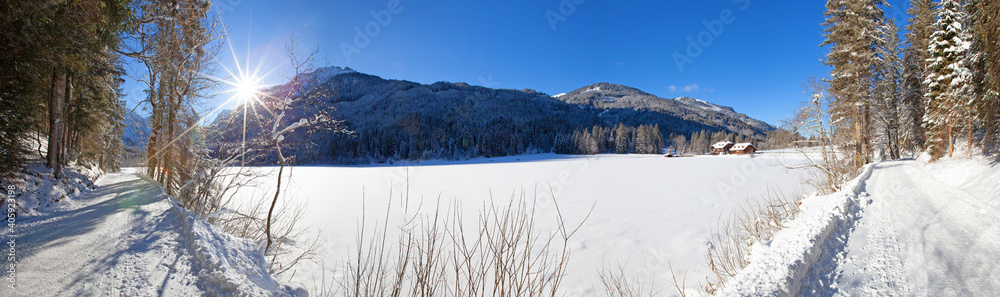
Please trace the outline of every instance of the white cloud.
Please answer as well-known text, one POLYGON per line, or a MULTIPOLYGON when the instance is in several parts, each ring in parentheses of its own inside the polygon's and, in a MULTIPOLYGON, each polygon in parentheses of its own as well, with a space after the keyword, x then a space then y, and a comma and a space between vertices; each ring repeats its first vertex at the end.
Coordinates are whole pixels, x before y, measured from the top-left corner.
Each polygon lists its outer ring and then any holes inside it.
POLYGON ((706 92, 715 92, 714 89, 702 87, 697 84, 692 84, 681 87, 675 85, 671 85, 666 88, 672 93, 680 91, 687 93, 706 92))

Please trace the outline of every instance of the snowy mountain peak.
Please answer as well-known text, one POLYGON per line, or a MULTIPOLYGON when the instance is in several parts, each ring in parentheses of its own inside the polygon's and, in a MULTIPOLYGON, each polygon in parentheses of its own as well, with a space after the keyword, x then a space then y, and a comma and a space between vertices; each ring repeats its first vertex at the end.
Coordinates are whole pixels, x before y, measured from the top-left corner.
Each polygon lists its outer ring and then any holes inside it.
POLYGON ((616 84, 604 82, 596 83, 573 91, 563 95, 574 95, 588 93, 595 93, 605 97, 618 97, 628 95, 649 95, 648 93, 632 87, 616 84))
POLYGON ((356 73, 356 71, 348 67, 341 68, 337 66, 329 66, 316 69, 311 74, 312 80, 318 82, 324 82, 329 79, 335 76, 342 74, 352 73, 356 73))
POLYGON ((703 100, 687 97, 680 97, 678 98, 672 99, 691 107, 719 112, 727 111, 734 111, 731 107, 722 106, 707 102, 703 100))
POLYGON ((676 130, 681 133, 691 133, 703 130, 715 131, 719 129, 734 133, 752 135, 764 135, 776 128, 766 123, 737 112, 732 108, 689 97, 670 99, 650 94, 636 88, 612 83, 603 82, 586 86, 565 94, 552 97, 560 101, 580 106, 588 106, 611 126, 617 123, 638 124, 639 119, 645 118, 676 130), (655 114, 656 119, 646 118, 655 114))

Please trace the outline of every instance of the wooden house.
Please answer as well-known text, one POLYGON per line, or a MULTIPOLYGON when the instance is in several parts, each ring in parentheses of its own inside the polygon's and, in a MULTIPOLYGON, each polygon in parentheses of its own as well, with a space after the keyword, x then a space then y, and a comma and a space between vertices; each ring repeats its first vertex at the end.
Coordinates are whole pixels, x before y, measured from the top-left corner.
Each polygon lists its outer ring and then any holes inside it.
POLYGON ((757 148, 751 143, 740 143, 732 145, 729 151, 730 154, 739 155, 752 155, 756 152, 757 148))
POLYGON ((727 141, 723 141, 716 143, 711 146, 711 153, 714 155, 719 155, 728 154, 730 153, 730 149, 734 146, 734 143, 727 141))
POLYGON ((822 142, 819 140, 800 140, 792 142, 792 146, 797 148, 812 147, 821 146, 822 142))

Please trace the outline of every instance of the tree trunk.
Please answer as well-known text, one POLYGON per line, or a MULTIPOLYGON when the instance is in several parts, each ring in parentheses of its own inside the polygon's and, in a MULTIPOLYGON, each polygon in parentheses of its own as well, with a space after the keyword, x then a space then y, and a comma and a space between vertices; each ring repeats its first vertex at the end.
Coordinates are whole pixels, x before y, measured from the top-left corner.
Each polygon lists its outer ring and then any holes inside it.
POLYGON ((970 157, 973 155, 972 149, 973 145, 973 123, 972 125, 973 120, 972 111, 970 111, 968 116, 967 119, 967 123, 966 127, 968 131, 968 153, 970 157))
POLYGON ((948 131, 948 154, 949 158, 954 156, 953 155, 953 146, 954 142, 953 137, 953 127, 949 124, 948 131))
POLYGON ((167 171, 164 178, 165 182, 163 185, 167 189, 168 195, 174 195, 174 186, 172 185, 172 181, 175 169, 174 163, 173 144, 176 136, 174 130, 177 111, 178 107, 174 105, 175 101, 174 97, 175 97, 174 93, 171 88, 167 100, 168 104, 165 111, 168 117, 167 122, 167 139, 170 139, 164 148, 162 148, 165 152, 163 164, 167 171))
MULTIPOLYGON (((856 119, 854 123, 855 129, 855 156, 854 160, 855 164, 854 168, 859 168, 864 165, 863 158, 863 146, 862 127, 862 123, 861 119, 856 119)), ((858 105, 858 109, 859 117, 862 112, 862 107, 858 105)))
POLYGON ((265 248, 265 255, 270 247, 272 243, 271 230, 272 218, 273 212, 281 190, 281 181, 283 170, 284 165, 285 167, 285 160, 280 149, 280 145, 276 140, 275 144, 279 159, 280 165, 277 180, 275 193, 272 200, 268 213, 266 222, 265 231, 267 238, 267 242, 265 248))
MULTIPOLYGON (((147 143, 147 175, 152 179, 156 180, 157 170, 157 165, 155 161, 155 150, 158 134, 157 118, 158 116, 158 92, 156 88, 150 87, 151 94, 149 99, 151 107, 152 113, 150 117, 150 134, 147 143)), ((151 84, 156 82, 157 76, 156 74, 151 74, 150 80, 151 84)))
POLYGON ((861 165, 869 163, 870 143, 868 137, 869 132, 870 132, 867 114, 867 106, 863 105, 861 108, 862 113, 861 114, 862 125, 861 126, 861 137, 860 141, 862 145, 862 161, 861 165))
POLYGON ((53 177, 58 179, 62 177, 62 165, 59 159, 59 152, 61 151, 62 129, 64 123, 63 110, 63 100, 65 99, 66 81, 66 74, 57 66, 53 71, 51 94, 49 105, 49 118, 48 149, 46 159, 46 166, 53 169, 53 177))
POLYGON ((60 147, 58 159, 61 164, 65 164, 67 159, 66 156, 68 150, 72 149, 72 138, 71 136, 73 131, 72 118, 73 94, 73 78, 71 74, 66 74, 66 81, 65 100, 63 106, 64 109, 63 114, 64 124, 61 132, 63 139, 60 143, 60 147))

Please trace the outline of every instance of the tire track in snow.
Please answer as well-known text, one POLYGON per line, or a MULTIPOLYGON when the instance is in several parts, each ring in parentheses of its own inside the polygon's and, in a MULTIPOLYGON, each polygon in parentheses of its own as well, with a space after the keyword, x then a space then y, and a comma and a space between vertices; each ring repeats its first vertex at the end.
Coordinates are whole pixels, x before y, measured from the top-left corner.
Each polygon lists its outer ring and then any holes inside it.
MULTIPOLYGON (((867 244, 859 248, 866 251, 867 256, 859 259, 845 259, 862 265, 860 269, 861 285, 862 290, 856 295, 861 296, 909 296, 911 291, 907 284, 900 254, 899 242, 892 230, 897 230, 892 224, 892 216, 884 197, 875 196, 867 198, 870 205, 866 207, 866 211, 872 213, 861 224, 871 226, 867 238, 867 244)), ((841 263, 842 267, 853 263, 841 263)))

